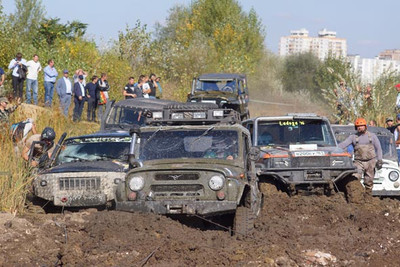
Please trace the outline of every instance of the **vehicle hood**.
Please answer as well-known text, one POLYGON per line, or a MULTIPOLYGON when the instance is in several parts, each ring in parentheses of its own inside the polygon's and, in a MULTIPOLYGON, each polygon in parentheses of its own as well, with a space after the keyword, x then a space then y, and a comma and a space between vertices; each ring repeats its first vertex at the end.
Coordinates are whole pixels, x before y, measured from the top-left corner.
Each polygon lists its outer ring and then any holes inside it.
POLYGON ((136 172, 163 171, 172 171, 176 170, 193 171, 213 171, 223 173, 227 177, 233 177, 237 178, 240 174, 244 172, 243 165, 244 164, 238 165, 238 160, 232 161, 216 159, 197 159, 195 160, 191 159, 186 161, 179 159, 179 161, 163 160, 153 160, 144 162, 142 167, 131 170, 136 172))
POLYGON ((59 165, 47 170, 42 173, 54 173, 75 172, 124 172, 128 170, 128 163, 123 163, 116 161, 93 161, 91 162, 70 162, 59 165))

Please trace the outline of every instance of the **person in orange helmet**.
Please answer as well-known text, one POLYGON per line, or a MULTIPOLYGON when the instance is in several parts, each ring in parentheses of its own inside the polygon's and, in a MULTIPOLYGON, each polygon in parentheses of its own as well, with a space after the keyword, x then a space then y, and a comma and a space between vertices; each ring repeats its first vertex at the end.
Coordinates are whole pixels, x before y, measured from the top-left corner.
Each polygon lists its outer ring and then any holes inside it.
POLYGON ((354 164, 357 168, 357 172, 353 175, 360 180, 363 175, 364 179, 365 193, 370 196, 372 195, 373 181, 375 174, 375 166, 378 170, 381 169, 383 164, 382 157, 382 149, 379 141, 377 137, 374 133, 367 131, 367 121, 363 118, 357 118, 355 122, 355 128, 357 131, 357 133, 350 136, 345 140, 337 145, 341 148, 346 149, 349 145, 353 145, 354 149, 354 164))

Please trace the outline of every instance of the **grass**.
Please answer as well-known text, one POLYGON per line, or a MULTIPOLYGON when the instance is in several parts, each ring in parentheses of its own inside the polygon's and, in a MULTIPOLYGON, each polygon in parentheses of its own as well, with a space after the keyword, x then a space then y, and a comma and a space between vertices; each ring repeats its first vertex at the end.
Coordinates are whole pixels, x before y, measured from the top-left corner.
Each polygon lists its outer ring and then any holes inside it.
MULTIPOLYGON (((7 131, 1 133, 0 142, 1 147, 0 164, 0 211, 5 211, 13 213, 22 213, 24 210, 26 194, 29 192, 33 176, 30 175, 31 172, 22 158, 20 153, 16 153, 10 135, 7 131)), ((65 118, 60 111, 57 101, 51 110, 32 105, 23 104, 15 111, 11 117, 11 123, 18 122, 30 117, 35 119, 38 133, 48 126, 54 128, 56 135, 56 140, 61 136, 63 132, 67 132, 67 137, 75 136, 93 132, 99 130, 99 124, 91 123, 83 121, 78 123, 72 122, 72 115, 73 104, 71 105, 69 118, 65 118)), ((81 118, 86 118, 85 111, 81 118)))

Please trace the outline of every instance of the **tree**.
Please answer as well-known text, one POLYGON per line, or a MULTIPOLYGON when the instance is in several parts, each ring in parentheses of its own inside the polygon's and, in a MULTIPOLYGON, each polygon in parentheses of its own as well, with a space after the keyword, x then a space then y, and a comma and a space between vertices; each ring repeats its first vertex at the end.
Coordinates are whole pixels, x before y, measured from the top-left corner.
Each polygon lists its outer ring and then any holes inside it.
POLYGON ((31 41, 36 34, 40 26, 40 24, 44 18, 46 12, 41 0, 15 0, 16 9, 15 13, 10 16, 10 20, 16 32, 20 33, 18 35, 31 41))
POLYGON ((315 75, 321 63, 318 58, 311 53, 303 53, 289 56, 285 58, 281 77, 283 86, 285 91, 293 92, 305 90, 310 92, 312 96, 313 95, 317 95, 320 93, 317 85, 315 81, 315 75))

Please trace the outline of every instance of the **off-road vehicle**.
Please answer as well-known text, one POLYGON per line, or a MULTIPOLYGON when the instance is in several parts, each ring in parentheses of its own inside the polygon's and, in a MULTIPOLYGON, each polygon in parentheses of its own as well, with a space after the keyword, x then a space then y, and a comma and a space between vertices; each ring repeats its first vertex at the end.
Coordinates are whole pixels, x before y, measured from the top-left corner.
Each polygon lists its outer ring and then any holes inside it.
POLYGON ((242 122, 245 127, 251 132, 253 145, 259 147, 261 151, 260 157, 256 164, 261 189, 266 193, 275 187, 290 194, 299 193, 313 193, 330 194, 336 189, 335 185, 341 181, 350 177, 355 171, 350 154, 344 151, 338 147, 329 123, 328 119, 312 114, 289 114, 285 116, 275 117, 260 117, 242 122))
POLYGON ((118 184, 124 181, 126 172, 129 166, 128 161, 128 155, 131 139, 131 137, 127 131, 122 131, 118 132, 100 132, 88 135, 73 137, 66 139, 62 145, 59 153, 55 159, 54 164, 40 170, 39 174, 34 178, 33 185, 34 196, 52 202, 55 206, 76 207, 81 207, 111 205, 115 197, 115 189, 118 184))
POLYGON ((193 102, 212 103, 216 104, 221 108, 233 109, 239 113, 242 119, 246 119, 249 118, 249 112, 248 108, 249 96, 247 85, 246 75, 242 74, 216 73, 209 74, 205 74, 193 79, 191 92, 188 95, 188 102, 193 102))
POLYGON ((152 112, 157 111, 162 111, 164 106, 169 104, 176 103, 175 101, 156 99, 137 98, 135 99, 129 99, 123 100, 116 102, 108 102, 110 103, 107 107, 106 112, 101 122, 101 131, 119 130, 123 129, 128 130, 134 125, 145 125, 147 118, 152 118, 152 112))
MULTIPOLYGON (((400 196, 400 182, 399 184, 400 170, 394 137, 392 133, 385 128, 368 126, 367 130, 377 135, 380 142, 383 154, 383 165, 380 170, 376 170, 373 185, 372 194, 375 196, 400 196)), ((357 133, 354 126, 336 125, 331 125, 338 142, 344 141, 349 135, 357 133)), ((352 146, 350 146, 347 151, 352 154, 353 150, 352 146)))
POLYGON ((253 161, 257 158, 252 154, 250 134, 240 123, 239 116, 235 111, 223 109, 212 109, 206 105, 185 105, 172 105, 165 108, 161 115, 153 112, 154 117, 148 126, 131 129, 132 141, 130 153, 130 163, 132 168, 126 175, 125 184, 120 184, 117 190, 116 209, 124 211, 151 212, 159 214, 195 215, 203 217, 218 215, 229 215, 234 214, 234 231, 245 235, 253 228, 255 215, 259 212, 261 200, 253 161))

